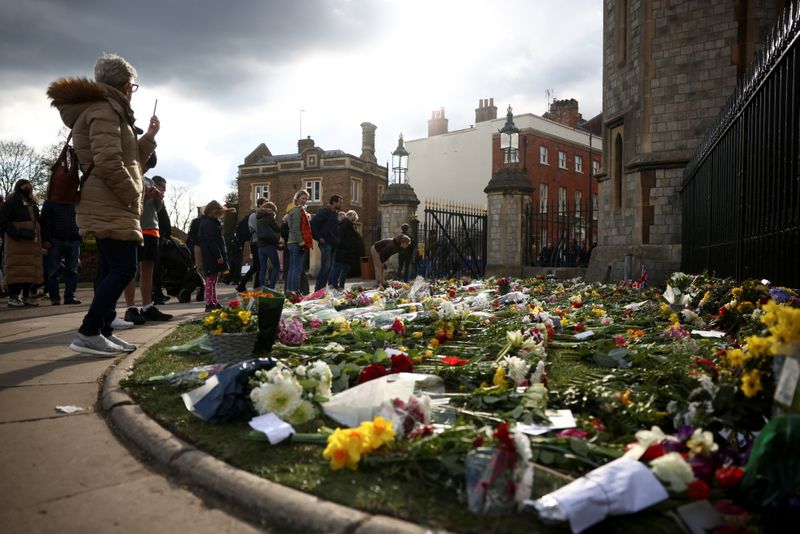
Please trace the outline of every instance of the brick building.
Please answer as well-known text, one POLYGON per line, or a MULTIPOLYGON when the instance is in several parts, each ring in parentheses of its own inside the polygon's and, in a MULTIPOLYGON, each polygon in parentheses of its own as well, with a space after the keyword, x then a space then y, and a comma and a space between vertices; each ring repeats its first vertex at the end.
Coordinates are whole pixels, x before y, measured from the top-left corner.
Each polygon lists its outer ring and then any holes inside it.
POLYGON ((599 207, 600 239, 598 248, 593 252, 587 278, 592 279, 621 279, 625 273, 626 257, 630 273, 638 276, 641 264, 648 269, 650 281, 657 283, 681 266, 681 213, 680 190, 683 170, 725 104, 783 6, 783 0, 721 0, 717 2, 661 0, 604 0, 603 139, 605 167, 599 177, 599 207))
MULTIPOLYGON (((493 173, 500 165, 499 140, 497 134, 507 118, 497 118, 497 109, 492 98, 480 99, 475 112, 475 125, 450 132, 444 109, 434 111, 428 122, 428 137, 405 141, 405 148, 409 151, 408 178, 419 199, 423 200, 418 211, 419 218, 426 198, 443 199, 467 204, 486 206, 485 188, 493 173)), ((520 130, 520 147, 527 140, 527 148, 521 156, 523 165, 527 165, 531 178, 537 189, 535 198, 538 204, 540 184, 545 183, 548 189, 547 195, 550 202, 558 202, 559 187, 564 187, 568 205, 574 206, 576 192, 580 191, 581 205, 585 205, 589 196, 591 166, 599 168, 602 155, 602 145, 598 127, 591 133, 585 128, 599 122, 599 116, 591 121, 584 121, 578 112, 578 103, 574 99, 554 103, 549 112, 542 116, 527 113, 514 115, 514 123, 520 130), (548 164, 540 163, 540 145, 548 150, 548 164), (559 157, 564 157, 564 167, 560 166, 559 157)), ((592 191, 597 192, 594 184, 592 191)))
MULTIPOLYGON (((529 122, 514 116, 515 125, 519 128, 519 164, 524 169, 534 188, 533 197, 534 212, 548 217, 550 224, 536 224, 536 235, 531 236, 534 256, 538 254, 542 247, 555 245, 559 238, 560 229, 569 228, 568 240, 574 238, 582 245, 590 246, 597 237, 597 183, 592 176, 601 170, 602 146, 600 134, 600 115, 590 121, 584 121, 578 110, 578 102, 573 99, 552 101, 549 111, 542 115, 541 122, 529 122), (569 215, 571 224, 561 226, 553 224, 559 214, 562 219, 569 215), (572 224, 579 218, 581 224, 572 224), (592 226, 587 221, 596 221, 592 226)), ((503 166, 503 154, 500 149, 500 134, 495 132, 492 141, 492 174, 503 166)))
MULTIPOLYGON (((247 213, 254 208, 258 198, 265 197, 275 203, 282 217, 297 190, 304 189, 309 192, 308 211, 312 214, 327 203, 327 199, 333 194, 341 194, 344 198, 342 210, 355 210, 359 215, 358 231, 363 235, 363 228, 371 228, 378 218, 378 201, 383 194, 388 180, 387 168, 378 164, 375 155, 375 125, 367 122, 362 123, 362 148, 360 157, 338 150, 325 150, 315 145, 315 141, 309 137, 298 141, 298 153, 279 155, 272 155, 266 145, 262 143, 246 157, 238 172, 237 180, 239 204, 238 209, 239 214, 247 213)), ((314 259, 312 255, 312 273, 314 270, 314 259)))

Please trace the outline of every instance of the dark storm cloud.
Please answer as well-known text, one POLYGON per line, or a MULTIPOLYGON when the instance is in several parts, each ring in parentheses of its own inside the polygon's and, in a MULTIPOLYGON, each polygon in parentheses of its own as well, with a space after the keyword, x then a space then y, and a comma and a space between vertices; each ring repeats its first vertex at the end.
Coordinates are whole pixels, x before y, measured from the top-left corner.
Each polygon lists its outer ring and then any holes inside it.
POLYGON ((91 77, 94 60, 103 52, 117 52, 138 68, 141 82, 173 83, 200 98, 212 95, 217 97, 243 90, 254 76, 273 66, 290 62, 297 56, 310 50, 335 50, 373 39, 380 18, 375 2, 344 0, 201 0, 119 1, 107 0, 0 0, 0 18, 5 22, 0 37, 0 75, 9 80, 41 83, 62 75, 81 75, 91 77))

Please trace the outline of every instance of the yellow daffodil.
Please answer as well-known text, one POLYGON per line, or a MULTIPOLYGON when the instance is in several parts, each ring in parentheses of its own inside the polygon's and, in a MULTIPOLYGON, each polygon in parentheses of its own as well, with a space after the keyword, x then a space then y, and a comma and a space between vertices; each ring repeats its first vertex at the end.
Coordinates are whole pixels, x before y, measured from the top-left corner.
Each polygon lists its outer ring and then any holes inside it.
POLYGON ((229 316, 227 312, 220 312, 219 317, 221 320, 225 320, 228 319, 229 316))
POLYGON ((210 326, 211 325, 215 322, 215 318, 213 315, 209 315, 204 318, 204 323, 206 326, 210 326))
POLYGON ((330 465, 331 469, 336 470, 346 467, 352 470, 356 470, 362 454, 362 437, 359 431, 354 429, 337 429, 328 438, 326 448, 323 453, 323 457, 330 460, 330 465))
POLYGON ((599 317, 605 316, 607 312, 601 307, 597 307, 592 310, 593 314, 599 317))
POLYGON ((396 433, 393 427, 392 421, 386 420, 382 417, 376 416, 372 422, 362 422, 358 429, 365 438, 365 449, 374 450, 393 440, 396 433))
POLYGON ((418 331, 413 333, 412 334, 412 338, 419 339, 423 336, 423 333, 418 331))
POLYGON ((221 326, 211 332, 216 335, 220 335, 223 333, 223 329, 221 326))

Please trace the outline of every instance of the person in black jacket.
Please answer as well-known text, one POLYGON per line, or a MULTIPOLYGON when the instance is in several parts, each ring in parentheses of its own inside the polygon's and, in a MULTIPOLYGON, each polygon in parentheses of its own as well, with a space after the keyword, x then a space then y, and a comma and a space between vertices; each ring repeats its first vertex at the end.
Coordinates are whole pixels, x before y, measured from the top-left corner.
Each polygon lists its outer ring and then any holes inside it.
MULTIPOLYGON (((172 227, 170 218, 165 205, 163 203, 157 212, 158 226, 160 236, 157 243, 157 252, 155 258, 153 273, 152 291, 153 295, 153 303, 157 305, 163 305, 171 298, 163 292, 162 281, 162 274, 161 257, 164 247, 164 242, 171 239, 171 231, 172 227)), ((153 176, 153 182, 155 187, 159 189, 163 195, 166 191, 166 180, 160 176, 153 176)))
POLYGON ((359 249, 362 242, 360 236, 356 230, 354 225, 358 220, 358 214, 353 210, 349 210, 339 224, 339 246, 336 251, 336 262, 338 278, 335 280, 331 280, 331 285, 341 290, 344 289, 351 265, 359 260, 361 253, 359 249))
POLYGON ((399 274, 400 279, 404 282, 408 281, 408 277, 410 273, 411 269, 410 269, 415 249, 414 243, 409 233, 409 225, 405 223, 401 225, 401 234, 408 236, 411 241, 411 245, 407 248, 402 249, 398 252, 399 274))
MULTIPOLYGON (((202 278, 203 273, 202 266, 202 260, 199 253, 199 247, 197 243, 197 236, 200 219, 203 215, 203 207, 197 207, 198 216, 191 221, 187 235, 185 244, 189 251, 193 265, 202 278)), ((201 284, 196 295, 195 300, 199 302, 204 300, 204 284, 201 284)))
POLYGON ((261 286, 265 285, 271 289, 275 289, 277 282, 280 266, 278 254, 278 245, 281 235, 280 229, 275 220, 275 215, 277 208, 274 203, 267 201, 260 206, 256 211, 257 223, 257 229, 256 233, 259 265, 259 272, 257 281, 257 285, 261 286), (266 282, 267 265, 269 261, 270 267, 270 279, 268 284, 266 282))
POLYGON ((57 203, 50 200, 45 200, 41 214, 42 242, 43 248, 47 250, 47 273, 46 286, 52 306, 61 304, 59 284, 59 268, 62 257, 64 264, 63 272, 65 288, 63 303, 69 305, 82 303, 75 296, 78 279, 78 270, 81 240, 76 222, 75 204, 71 203, 57 203))
POLYGON ((197 236, 197 241, 200 251, 205 279, 205 289, 206 311, 221 307, 216 294, 216 285, 218 276, 228 271, 227 255, 224 237, 219 219, 226 210, 218 201, 214 200, 206 205, 203 216, 199 220, 197 236))
POLYGON ((338 213, 341 208, 343 196, 336 194, 330 196, 328 206, 321 208, 310 221, 313 237, 317 240, 321 256, 321 260, 320 269, 316 279, 315 292, 327 286, 333 260, 338 244, 338 213))
POLYGON ((38 306, 36 300, 31 297, 31 287, 43 283, 42 241, 39 220, 39 210, 34 196, 32 183, 24 178, 16 182, 12 193, 0 210, 0 230, 5 231, 4 254, 4 274, 8 289, 9 296, 8 307, 38 306))

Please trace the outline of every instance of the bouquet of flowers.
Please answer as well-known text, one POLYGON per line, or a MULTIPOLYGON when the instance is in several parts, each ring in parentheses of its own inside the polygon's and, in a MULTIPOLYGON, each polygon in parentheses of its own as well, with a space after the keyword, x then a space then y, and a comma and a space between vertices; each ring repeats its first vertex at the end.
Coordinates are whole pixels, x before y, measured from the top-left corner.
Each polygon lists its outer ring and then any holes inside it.
POLYGON ((251 381, 250 399, 256 412, 262 414, 273 413, 290 424, 297 425, 305 423, 315 418, 318 414, 318 404, 331 398, 332 373, 327 363, 323 361, 317 361, 310 365, 292 368, 280 363, 268 371, 256 371, 251 381))
POLYGON ((207 314, 203 321, 203 327, 205 331, 211 334, 218 335, 225 333, 236 333, 255 332, 257 329, 257 323, 251 312, 241 307, 239 301, 233 300, 229 306, 213 310, 207 314))

